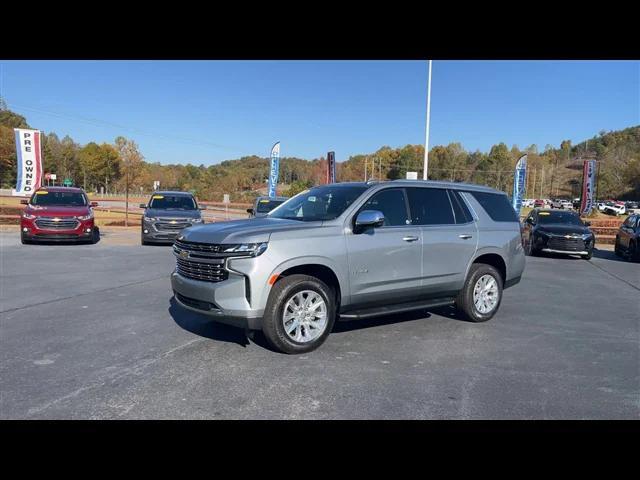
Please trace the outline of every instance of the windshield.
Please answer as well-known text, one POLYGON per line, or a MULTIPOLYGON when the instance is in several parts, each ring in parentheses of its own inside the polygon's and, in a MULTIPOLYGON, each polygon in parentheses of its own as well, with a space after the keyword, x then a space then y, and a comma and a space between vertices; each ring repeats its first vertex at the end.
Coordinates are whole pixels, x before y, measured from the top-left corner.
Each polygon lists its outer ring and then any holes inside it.
POLYGON ((257 204, 257 213, 268 213, 276 207, 285 202, 284 200, 280 200, 260 199, 257 204))
POLYGON ((195 201, 192 196, 180 195, 162 195, 153 195, 149 207, 155 209, 163 209, 172 210, 176 209, 181 210, 193 210, 197 209, 195 201))
POLYGON ((538 215, 540 224, 562 224, 579 225, 583 225, 583 224, 578 215, 574 213, 570 212, 552 211, 554 212, 540 212, 538 215))
POLYGON ((87 206, 87 200, 83 192, 78 192, 45 191, 41 190, 36 192, 31 199, 30 203, 33 205, 44 206, 87 206))
POLYGON ((288 200, 268 214, 270 218, 275 218, 290 219, 302 221, 312 221, 333 220, 342 214, 347 208, 350 205, 367 190, 368 186, 342 186, 328 185, 313 188, 303 192, 288 200))

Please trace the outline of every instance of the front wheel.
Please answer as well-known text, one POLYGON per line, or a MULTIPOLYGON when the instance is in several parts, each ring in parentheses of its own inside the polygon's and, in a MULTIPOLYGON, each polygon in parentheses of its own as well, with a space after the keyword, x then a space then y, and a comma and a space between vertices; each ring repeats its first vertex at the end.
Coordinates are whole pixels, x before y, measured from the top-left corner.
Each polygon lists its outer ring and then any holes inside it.
POLYGON ((336 308, 335 295, 332 289, 319 279, 308 275, 295 274, 284 278, 275 284, 270 294, 263 318, 263 332, 269 344, 278 351, 289 354, 297 354, 309 352, 316 349, 325 341, 332 329, 336 315, 336 308))
POLYGON ((502 277, 495 267, 487 264, 472 264, 463 288, 459 293, 456 299, 456 306, 465 316, 469 320, 473 322, 485 322, 492 318, 498 310, 501 301, 503 286, 503 282, 502 277))
POLYGON ((591 259, 593 254, 593 249, 589 250, 587 255, 582 255, 581 258, 586 260, 590 260, 591 259))
POLYGON ((538 251, 533 245, 533 238, 534 237, 530 236, 528 242, 528 248, 527 246, 526 254, 529 256, 537 256, 538 252, 538 251))

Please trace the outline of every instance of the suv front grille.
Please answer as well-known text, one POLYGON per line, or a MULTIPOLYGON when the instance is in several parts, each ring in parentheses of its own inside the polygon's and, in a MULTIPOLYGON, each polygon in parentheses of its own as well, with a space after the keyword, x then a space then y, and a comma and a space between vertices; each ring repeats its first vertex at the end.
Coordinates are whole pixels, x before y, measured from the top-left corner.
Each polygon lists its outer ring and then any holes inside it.
POLYGON ((585 246, 584 241, 580 238, 551 237, 548 241, 547 246, 551 249, 565 251, 572 251, 579 252, 585 250, 585 246))
POLYGON ((74 230, 79 226, 80 222, 76 218, 70 217, 40 217, 35 220, 35 223, 38 228, 52 230, 74 230))
POLYGON ((192 242, 181 240, 176 240, 174 244, 177 247, 182 250, 187 250, 197 252, 216 253, 220 253, 222 250, 222 245, 218 244, 208 244, 202 243, 192 242))
POLYGON ((184 277, 201 281, 216 282, 224 281, 228 279, 228 272, 222 263, 217 264, 197 262, 177 257, 177 264, 176 269, 177 273, 184 277))
POLYGON ((157 230, 164 231, 178 231, 191 226, 191 223, 187 222, 172 223, 168 222, 156 222, 154 225, 157 230))

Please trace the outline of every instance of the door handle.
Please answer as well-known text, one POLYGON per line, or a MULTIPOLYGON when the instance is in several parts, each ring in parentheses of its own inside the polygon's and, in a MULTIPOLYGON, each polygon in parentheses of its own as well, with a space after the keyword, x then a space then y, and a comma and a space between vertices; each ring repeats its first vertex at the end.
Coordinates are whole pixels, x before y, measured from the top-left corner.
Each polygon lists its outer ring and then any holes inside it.
POLYGON ((461 234, 460 233, 459 238, 464 239, 468 239, 472 238, 472 235, 470 234, 461 234))
POLYGON ((406 236, 402 238, 404 239, 402 240, 409 242, 417 241, 420 238, 416 236, 406 236))

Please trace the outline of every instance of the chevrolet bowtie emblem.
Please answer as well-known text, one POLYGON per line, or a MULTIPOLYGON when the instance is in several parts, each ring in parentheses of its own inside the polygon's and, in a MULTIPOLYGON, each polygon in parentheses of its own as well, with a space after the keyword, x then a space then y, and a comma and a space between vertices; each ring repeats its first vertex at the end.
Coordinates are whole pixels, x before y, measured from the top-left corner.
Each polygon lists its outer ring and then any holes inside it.
POLYGON ((60 220, 60 218, 54 218, 53 221, 55 222, 59 222, 60 220))
POLYGON ((567 239, 569 239, 574 238, 570 235, 565 235, 566 240, 567 239))
POLYGON ((184 259, 185 259, 189 258, 189 252, 187 251, 182 250, 179 252, 179 256, 184 259))
POLYGON ((175 220, 171 220, 170 223, 173 224, 177 223, 177 221, 175 220))

